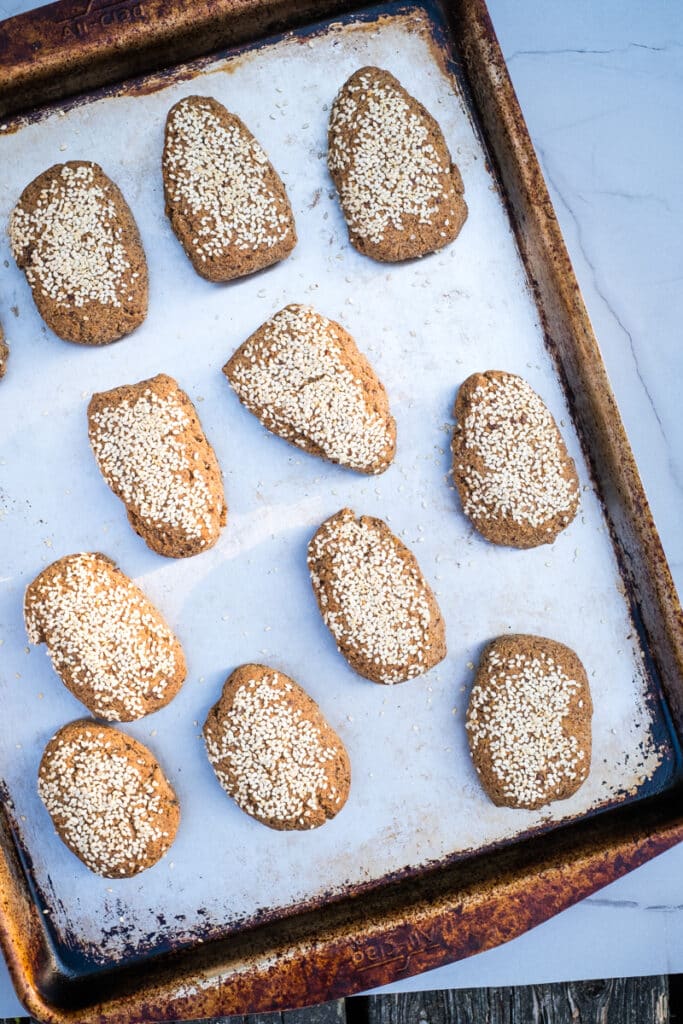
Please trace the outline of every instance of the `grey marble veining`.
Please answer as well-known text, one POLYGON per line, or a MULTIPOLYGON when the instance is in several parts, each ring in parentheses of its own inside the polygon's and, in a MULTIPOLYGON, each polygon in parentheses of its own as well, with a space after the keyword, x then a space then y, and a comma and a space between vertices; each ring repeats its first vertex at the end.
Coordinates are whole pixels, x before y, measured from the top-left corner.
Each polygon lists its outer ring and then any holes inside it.
POLYGON ((600 343, 607 368, 679 591, 683 582, 683 448, 678 395, 683 381, 683 246, 683 197, 675 182, 683 159, 683 135, 678 129, 683 91, 683 16, 677 3, 557 3, 515 3, 493 0, 490 9, 600 343))

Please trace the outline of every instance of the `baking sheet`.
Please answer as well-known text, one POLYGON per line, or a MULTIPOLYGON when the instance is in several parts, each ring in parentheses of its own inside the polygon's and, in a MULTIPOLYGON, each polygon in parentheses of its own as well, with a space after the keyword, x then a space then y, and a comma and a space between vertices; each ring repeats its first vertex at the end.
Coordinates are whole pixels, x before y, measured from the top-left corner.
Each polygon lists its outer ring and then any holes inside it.
POLYGON ((602 514, 547 349, 504 208, 456 83, 439 67, 426 18, 418 9, 374 22, 333 27, 304 41, 289 38, 233 58, 206 64, 192 80, 170 82, 158 91, 100 98, 66 108, 1 139, 0 219, 4 225, 23 186, 54 161, 96 159, 121 187, 136 216, 150 263, 150 313, 142 328, 117 345, 93 351, 62 343, 46 330, 2 236, 2 313, 12 353, 8 376, 0 385, 0 681, 3 705, 0 764, 51 926, 62 943, 86 948, 92 959, 118 959, 164 941, 207 934, 401 870, 501 841, 663 783, 669 765, 660 735, 655 742, 647 676, 602 514), (44 565, 67 552, 103 550, 146 590, 184 642, 189 680, 170 707, 125 728, 156 751, 181 799, 183 818, 176 843, 163 862, 134 879, 111 881, 92 876, 58 841, 34 788, 41 748, 58 727, 84 712, 53 674, 44 649, 28 647, 21 614, 24 587, 44 565), (464 180, 470 216, 458 240, 445 252, 400 267, 376 264, 351 250, 325 164, 328 107, 347 75, 366 63, 387 67, 438 117, 464 180), (234 348, 268 316, 291 300, 309 302, 350 329, 386 385, 398 426, 398 458, 383 477, 368 479, 322 463, 272 437, 241 407, 219 370, 234 348), (573 798, 540 813, 494 808, 481 792, 465 746, 464 715, 473 666, 487 640, 506 631, 542 633, 575 647, 588 669, 595 705, 593 766, 589 780, 573 798), (289 260, 255 277, 222 287, 198 279, 164 218, 160 162, 165 114, 180 95, 212 94, 249 124, 285 180, 296 216, 300 243, 289 260), (192 397, 224 471, 230 519, 216 548, 194 559, 174 563, 150 552, 128 527, 122 506, 103 484, 88 447, 85 411, 90 394, 163 371, 175 376, 192 397), (199 729, 228 672, 244 661, 264 661, 292 675, 314 696, 347 745, 354 770, 351 797, 339 817, 314 833, 274 833, 242 814, 221 790, 205 757, 199 729), (474 533, 462 515, 448 475, 452 407, 457 387, 469 373, 490 368, 522 373, 540 393, 560 423, 584 485, 580 517, 551 547, 522 552, 491 547, 474 533), (425 677, 390 689, 373 685, 348 669, 319 618, 306 570, 305 544, 321 521, 344 505, 385 518, 414 550, 438 597, 447 625, 449 658, 425 677))

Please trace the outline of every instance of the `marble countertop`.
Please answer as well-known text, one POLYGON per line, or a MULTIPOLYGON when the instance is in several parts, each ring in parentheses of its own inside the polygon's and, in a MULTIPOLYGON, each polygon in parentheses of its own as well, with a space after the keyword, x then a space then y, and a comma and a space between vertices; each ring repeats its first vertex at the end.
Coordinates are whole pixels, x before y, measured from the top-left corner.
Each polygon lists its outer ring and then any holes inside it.
MULTIPOLYGON (((555 206, 679 592, 683 592, 683 430, 679 393, 683 385, 683 193, 680 184, 683 150, 680 115, 683 98, 683 22, 679 0, 572 0, 488 0, 490 12, 555 206)), ((390 991, 520 984, 683 971, 683 844, 505 946, 391 987, 390 991)), ((0 964, 0 1017, 22 1013, 0 964)), ((0 20, 37 4, 23 0, 0 0, 0 20)))

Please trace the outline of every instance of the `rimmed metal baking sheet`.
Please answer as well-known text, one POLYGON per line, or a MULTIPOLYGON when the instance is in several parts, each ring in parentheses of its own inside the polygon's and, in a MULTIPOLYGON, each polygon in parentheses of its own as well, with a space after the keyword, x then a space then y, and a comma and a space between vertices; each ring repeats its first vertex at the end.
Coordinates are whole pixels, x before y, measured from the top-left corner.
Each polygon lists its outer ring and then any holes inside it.
POLYGON ((643 658, 600 503, 594 492, 501 198, 459 84, 434 44, 435 15, 416 5, 369 18, 351 16, 301 38, 287 37, 159 80, 65 105, 0 139, 3 168, 0 202, 2 224, 25 184, 54 161, 96 159, 119 185, 136 215, 150 263, 150 313, 143 327, 121 343, 97 351, 66 345, 45 330, 3 236, 0 243, 12 362, 1 388, 1 479, 0 682, 4 707, 0 757, 21 837, 56 944, 100 963, 134 958, 151 949, 229 931, 263 914, 276 915, 403 871, 482 849, 664 787, 674 770, 660 706, 643 658), (87 549, 105 551, 155 599, 185 644, 190 676, 169 708, 125 728, 156 751, 181 799, 183 818, 177 841, 164 862, 134 879, 108 882, 91 874, 57 840, 35 790, 36 769, 44 743, 59 726, 83 713, 53 673, 43 648, 28 648, 22 621, 22 590, 45 564, 64 553, 87 549), (398 267, 373 263, 350 248, 325 163, 328 108, 346 76, 365 63, 387 67, 438 117, 464 180, 470 215, 458 241, 442 253, 398 267), (370 480, 310 458, 266 433, 239 404, 219 371, 232 350, 269 315, 291 301, 309 302, 350 329, 387 386, 398 427, 398 459, 385 475, 370 480), (508 630, 545 634, 574 646, 588 669, 595 702, 593 768, 578 795, 541 813, 497 809, 482 795, 467 753, 463 722, 472 668, 485 641, 508 630), (291 259, 260 275, 221 287, 195 276, 164 216, 160 164, 165 114, 179 96, 212 94, 249 124, 287 183, 300 240, 291 259), (152 554, 128 527, 122 507, 103 485, 88 447, 85 410, 90 393, 162 372, 173 374, 191 395, 223 468, 231 515, 218 546, 198 558, 174 563, 152 554), (249 660, 268 662, 295 677, 315 697, 349 748, 353 769, 352 795, 338 819, 310 834, 273 833, 239 812, 215 781, 198 734, 229 670, 249 660), (475 534, 462 515, 448 477, 452 406, 458 386, 470 372, 492 368, 522 373, 550 405, 577 462, 583 490, 580 517, 552 546, 524 552, 491 547, 475 534), (385 518, 413 549, 437 593, 447 624, 449 658, 425 678, 387 689, 360 679, 344 664, 318 615, 306 572, 305 545, 321 520, 343 506, 385 518))

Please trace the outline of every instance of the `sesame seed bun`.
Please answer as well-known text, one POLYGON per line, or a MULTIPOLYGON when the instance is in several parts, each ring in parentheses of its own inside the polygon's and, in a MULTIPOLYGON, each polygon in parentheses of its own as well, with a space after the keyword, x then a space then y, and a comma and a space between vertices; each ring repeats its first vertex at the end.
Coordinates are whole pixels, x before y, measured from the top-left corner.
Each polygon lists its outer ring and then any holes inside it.
POLYGON ((396 443, 396 424, 390 413, 387 394, 369 362, 359 351, 353 338, 337 323, 322 316, 308 306, 292 304, 275 314, 241 345, 222 370, 241 401, 269 430, 305 451, 366 474, 383 473, 393 460, 396 443))
POLYGON ((358 251, 379 261, 394 262, 416 258, 441 249, 457 237, 467 217, 463 182, 457 166, 453 163, 440 126, 427 110, 388 71, 374 67, 364 67, 355 72, 342 87, 332 106, 328 135, 328 164, 348 227, 350 242, 358 251))
POLYGON ((468 704, 466 729, 473 762, 483 787, 493 802, 499 806, 535 809, 555 801, 569 798, 579 789, 589 774, 592 748, 591 721, 593 706, 586 672, 576 653, 561 643, 542 637, 518 634, 497 638, 485 648, 479 664, 468 704))
POLYGON ((259 664, 246 664, 234 671, 227 679, 220 699, 210 710, 203 730, 208 756, 219 782, 243 811, 269 827, 278 830, 306 830, 318 827, 337 815, 344 805, 349 793, 351 773, 349 758, 342 741, 326 720, 316 702, 293 680, 283 673, 259 664))
POLYGON ((324 522, 309 543, 308 562, 313 588, 323 620, 332 633, 340 651, 355 671, 376 683, 393 684, 424 674, 441 661, 446 655, 445 627, 437 601, 413 554, 381 519, 364 516, 357 518, 351 509, 345 508, 324 522))
POLYGON ((47 744, 39 767, 38 790, 62 841, 90 870, 107 878, 123 878, 133 876, 157 863, 173 843, 180 822, 180 808, 175 794, 151 751, 140 742, 112 727, 81 719, 60 729, 47 744))
POLYGON ((31 643, 45 643, 54 669, 70 692, 98 717, 115 721, 131 721, 158 710, 170 702, 179 690, 186 676, 186 667, 182 648, 159 612, 136 585, 107 557, 98 553, 79 553, 60 558, 40 573, 27 588, 24 601, 24 620, 31 643))
POLYGON ((168 557, 188 557, 209 549, 216 543, 227 516, 221 471, 214 452, 203 431, 193 403, 174 379, 163 373, 153 378, 93 395, 88 407, 88 428, 91 447, 106 483, 125 504, 132 527, 151 549, 168 557))
POLYGON ((460 388, 453 413, 457 422, 453 437, 453 476, 465 513, 479 532, 492 543, 520 548, 529 548, 553 542, 575 517, 579 506, 579 483, 575 466, 554 419, 542 400, 522 377, 499 371, 472 374, 460 388))
POLYGON ((189 96, 174 104, 167 117, 162 165, 166 212, 172 227, 198 274, 211 281, 226 282, 271 266, 288 256, 298 241, 290 203, 283 183, 258 142, 240 119, 212 97, 189 96))
POLYGON ((38 310, 48 326, 63 340, 89 345, 107 344, 129 334, 145 320, 148 303, 148 278, 146 261, 138 229, 130 209, 119 189, 96 163, 70 160, 67 164, 56 164, 38 176, 23 192, 12 214, 9 233, 13 254, 18 266, 25 271, 38 310))

